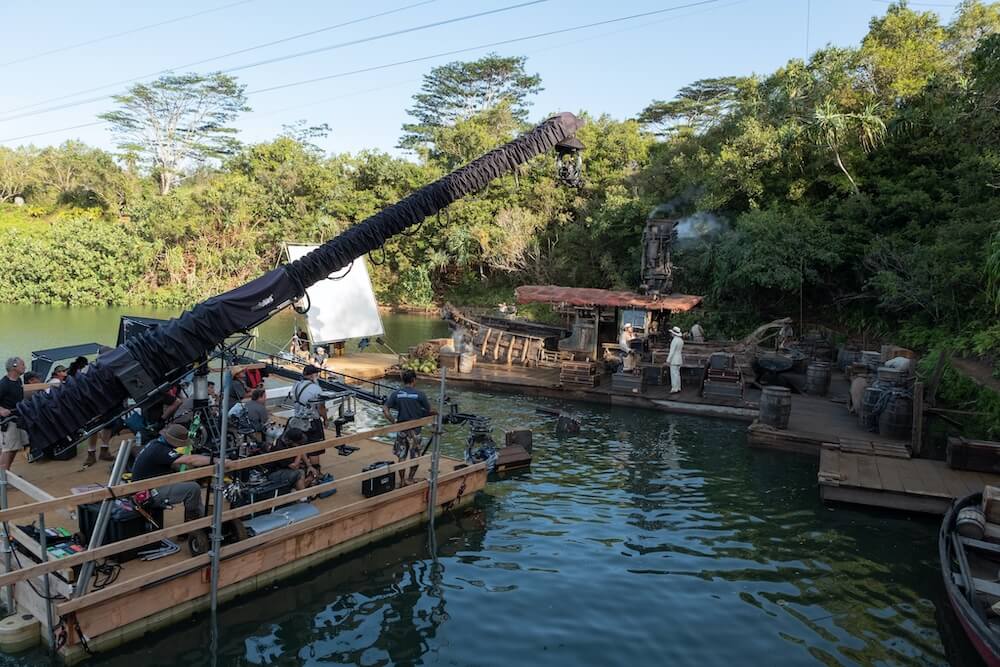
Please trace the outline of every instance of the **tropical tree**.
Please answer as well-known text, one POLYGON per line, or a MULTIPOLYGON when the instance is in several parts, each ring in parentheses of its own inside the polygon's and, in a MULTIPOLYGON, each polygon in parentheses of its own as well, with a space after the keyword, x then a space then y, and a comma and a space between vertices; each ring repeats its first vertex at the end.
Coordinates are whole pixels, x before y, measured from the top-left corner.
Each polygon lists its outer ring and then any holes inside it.
POLYGON ((878 114, 878 105, 869 103, 860 113, 844 112, 837 109, 832 102, 828 101, 814 110, 814 126, 820 139, 830 150, 838 167, 848 179, 855 194, 859 193, 858 185, 846 167, 842 154, 847 146, 856 143, 867 153, 879 146, 886 136, 886 125, 878 114))
POLYGON ((515 119, 522 122, 526 120, 530 103, 528 98, 542 90, 540 75, 525 72, 526 57, 502 57, 495 54, 491 54, 471 62, 456 61, 433 69, 424 78, 420 92, 414 96, 414 105, 408 112, 415 122, 404 124, 400 147, 414 150, 434 142, 434 131, 501 105, 506 105, 515 119))
POLYGON ((245 102, 244 85, 238 84, 235 78, 219 73, 210 75, 191 74, 167 75, 149 84, 142 83, 132 86, 126 94, 113 97, 121 108, 99 116, 111 124, 111 131, 117 136, 119 149, 137 154, 143 164, 157 177, 161 196, 169 192, 187 164, 201 164, 210 158, 220 158, 234 153, 239 144, 235 138, 236 130, 230 124, 241 112, 250 111, 245 102))

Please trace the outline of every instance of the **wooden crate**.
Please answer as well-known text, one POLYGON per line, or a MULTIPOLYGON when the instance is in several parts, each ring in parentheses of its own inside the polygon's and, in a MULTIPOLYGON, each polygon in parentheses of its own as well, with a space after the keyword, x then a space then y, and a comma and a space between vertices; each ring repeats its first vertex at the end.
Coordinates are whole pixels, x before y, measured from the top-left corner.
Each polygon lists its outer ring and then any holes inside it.
POLYGON ((986 485, 984 489, 982 501, 982 508, 988 522, 997 524, 1000 523, 1000 487, 986 485))
POLYGON ((439 352, 438 359, 440 368, 443 368, 450 372, 458 373, 459 371, 460 354, 453 352, 439 352))
POLYGON ((599 377, 597 374, 597 364, 593 362, 562 361, 560 365, 560 382, 563 386, 570 387, 593 387, 597 385, 599 381, 599 377))
POLYGON ((643 393, 645 387, 642 376, 630 373, 614 373, 612 376, 612 390, 624 393, 643 393))
POLYGON ((954 469, 966 470, 989 473, 1000 473, 1000 442, 980 440, 971 440, 961 437, 949 437, 947 443, 947 450, 946 459, 949 466, 954 469))

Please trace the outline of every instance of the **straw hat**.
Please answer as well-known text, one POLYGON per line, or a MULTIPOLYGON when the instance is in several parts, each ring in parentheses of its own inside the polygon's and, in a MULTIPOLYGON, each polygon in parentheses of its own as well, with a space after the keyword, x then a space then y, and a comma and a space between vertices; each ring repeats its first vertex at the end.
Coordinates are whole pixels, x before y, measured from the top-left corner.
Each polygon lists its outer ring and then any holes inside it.
POLYGON ((675 326, 670 329, 670 333, 675 336, 681 337, 683 335, 681 330, 679 327, 675 326))
POLYGON ((160 431, 160 434, 167 443, 174 447, 185 447, 191 444, 188 434, 188 429, 180 424, 170 424, 160 431))

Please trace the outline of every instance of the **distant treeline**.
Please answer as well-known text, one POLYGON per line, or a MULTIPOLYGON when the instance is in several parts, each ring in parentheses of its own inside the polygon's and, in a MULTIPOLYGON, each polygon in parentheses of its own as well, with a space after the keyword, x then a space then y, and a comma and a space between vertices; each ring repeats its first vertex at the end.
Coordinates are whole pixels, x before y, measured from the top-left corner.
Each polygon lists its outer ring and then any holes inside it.
MULTIPOLYGON (((656 206, 676 217, 710 212, 722 223, 703 236, 689 236, 676 254, 676 289, 708 296, 701 318, 711 332, 735 333, 766 317, 799 314, 800 299, 808 317, 851 331, 895 332, 903 342, 928 348, 945 336, 957 346, 986 353, 1000 346, 1000 4, 968 1, 945 26, 935 14, 892 4, 856 48, 825 47, 770 74, 695 81, 670 100, 653 102, 632 120, 591 117, 582 133, 584 184, 578 189, 558 185, 552 156, 542 157, 425 223, 411 236, 395 238, 371 258, 375 286, 382 300, 422 305, 443 297, 464 301, 509 300, 512 286, 525 281, 635 289, 643 222, 656 206)), ((8 267, 0 276, 0 299, 19 302, 87 304, 112 303, 187 304, 250 278, 276 265, 283 241, 323 241, 528 126, 528 104, 543 82, 525 70, 526 58, 489 57, 435 68, 426 77, 400 141, 417 159, 399 159, 377 151, 327 157, 311 143, 322 128, 290 127, 270 143, 229 147, 198 168, 164 176, 133 142, 115 155, 74 142, 51 148, 0 149, 0 260, 8 267)), ((156 91, 133 91, 123 105, 156 91)))

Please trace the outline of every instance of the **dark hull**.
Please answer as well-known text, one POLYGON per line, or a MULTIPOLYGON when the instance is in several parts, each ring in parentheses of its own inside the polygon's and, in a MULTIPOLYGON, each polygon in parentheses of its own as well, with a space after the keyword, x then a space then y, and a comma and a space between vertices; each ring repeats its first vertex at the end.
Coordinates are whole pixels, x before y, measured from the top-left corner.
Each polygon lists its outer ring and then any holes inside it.
POLYGON ((961 567, 956 567, 956 549, 960 548, 955 527, 955 522, 959 511, 966 507, 979 504, 981 500, 981 494, 974 494, 958 500, 953 504, 943 520, 939 536, 939 555, 943 581, 949 602, 969 641, 986 664, 992 667, 1000 667, 1000 636, 989 628, 982 612, 977 608, 982 606, 973 596, 972 600, 954 580, 954 574, 960 571, 961 567))

